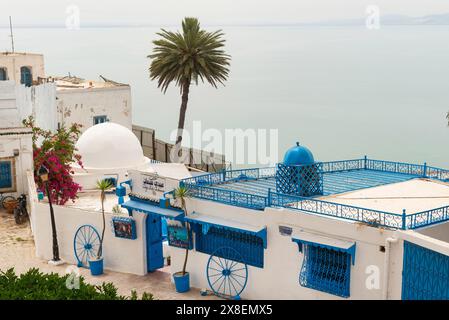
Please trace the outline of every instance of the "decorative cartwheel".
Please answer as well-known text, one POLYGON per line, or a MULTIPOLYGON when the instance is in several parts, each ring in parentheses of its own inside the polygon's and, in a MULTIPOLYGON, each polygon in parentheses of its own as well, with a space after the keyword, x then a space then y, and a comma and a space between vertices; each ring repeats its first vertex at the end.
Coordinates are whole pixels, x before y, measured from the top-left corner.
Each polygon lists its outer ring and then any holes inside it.
POLYGON ((214 252, 210 257, 207 264, 207 277, 209 285, 214 294, 223 298, 240 299, 240 295, 246 287, 248 276, 248 268, 246 264, 238 261, 244 261, 240 253, 234 249, 229 247, 221 247, 214 251, 214 252), (223 257, 229 257, 227 258, 221 258, 223 257))
POLYGON ((75 256, 78 262, 78 267, 88 267, 88 258, 95 258, 99 248, 100 242, 100 235, 94 227, 90 225, 84 225, 79 227, 75 234, 74 239, 74 250, 75 256))

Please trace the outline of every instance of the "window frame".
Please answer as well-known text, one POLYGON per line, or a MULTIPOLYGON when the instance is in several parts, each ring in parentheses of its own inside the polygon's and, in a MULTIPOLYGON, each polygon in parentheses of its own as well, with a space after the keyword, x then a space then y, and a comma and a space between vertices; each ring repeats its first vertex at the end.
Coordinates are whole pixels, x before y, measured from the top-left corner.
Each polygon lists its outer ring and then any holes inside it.
POLYGON ((97 116, 93 116, 93 125, 95 125, 103 123, 109 122, 109 119, 107 115, 95 115, 97 116), (104 121, 98 122, 96 122, 96 119, 104 119, 104 121))

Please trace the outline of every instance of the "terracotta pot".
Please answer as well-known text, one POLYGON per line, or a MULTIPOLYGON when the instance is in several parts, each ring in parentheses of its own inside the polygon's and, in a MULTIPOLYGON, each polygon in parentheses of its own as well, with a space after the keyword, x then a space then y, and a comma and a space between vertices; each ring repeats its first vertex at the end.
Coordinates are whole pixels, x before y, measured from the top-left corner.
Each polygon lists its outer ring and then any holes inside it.
POLYGON ((11 214, 13 214, 14 210, 17 206, 18 205, 18 201, 15 199, 13 200, 7 200, 4 202, 4 206, 7 212, 11 214))

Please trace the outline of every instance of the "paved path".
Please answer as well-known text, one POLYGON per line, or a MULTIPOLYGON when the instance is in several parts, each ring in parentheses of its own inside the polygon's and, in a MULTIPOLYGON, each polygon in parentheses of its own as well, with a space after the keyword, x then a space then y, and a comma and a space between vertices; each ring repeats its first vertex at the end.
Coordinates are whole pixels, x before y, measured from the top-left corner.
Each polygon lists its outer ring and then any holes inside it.
MULTIPOLYGON (((35 252, 34 243, 29 225, 25 224, 20 226, 16 225, 12 216, 0 210, 0 269, 5 270, 9 268, 14 267, 17 273, 21 273, 33 267, 39 268, 42 272, 56 272, 60 274, 65 274, 67 269, 71 265, 53 266, 35 256, 35 252)), ((143 292, 148 292, 153 294, 156 299, 165 299, 169 300, 180 299, 218 299, 214 296, 209 296, 205 297, 201 296, 198 289, 192 289, 187 293, 180 294, 175 291, 174 286, 171 282, 168 267, 144 276, 114 272, 106 270, 104 275, 95 277, 90 275, 89 270, 81 268, 80 273, 90 284, 99 284, 103 282, 113 282, 121 295, 130 295, 131 290, 136 290, 139 295, 143 292)))

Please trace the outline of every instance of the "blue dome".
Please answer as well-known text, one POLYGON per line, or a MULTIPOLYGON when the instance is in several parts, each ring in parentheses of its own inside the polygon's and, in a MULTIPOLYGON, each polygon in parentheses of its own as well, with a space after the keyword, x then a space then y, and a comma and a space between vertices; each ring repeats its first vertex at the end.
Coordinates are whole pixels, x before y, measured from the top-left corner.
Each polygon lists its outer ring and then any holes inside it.
POLYGON ((285 154, 283 162, 284 165, 309 165, 314 163, 314 159, 313 155, 309 149, 303 146, 300 146, 298 141, 295 146, 289 149, 285 154))

